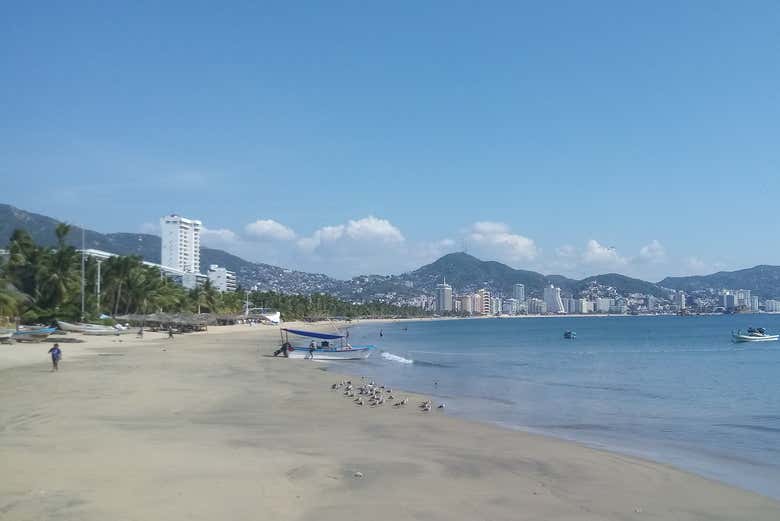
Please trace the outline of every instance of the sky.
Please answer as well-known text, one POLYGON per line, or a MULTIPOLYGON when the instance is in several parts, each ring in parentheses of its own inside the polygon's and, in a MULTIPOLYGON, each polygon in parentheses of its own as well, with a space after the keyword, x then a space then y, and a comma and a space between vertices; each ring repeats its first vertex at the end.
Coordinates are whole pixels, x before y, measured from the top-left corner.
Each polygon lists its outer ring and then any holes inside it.
POLYGON ((594 2, 533 2, 5 2, 0 9, 0 201, 102 232, 158 232, 160 217, 171 212, 204 221, 204 245, 221 248, 251 260, 343 277, 366 273, 401 273, 457 250, 520 268, 577 277, 614 271, 656 282, 667 275, 695 274, 780 263, 780 243, 777 239, 780 173, 780 3, 774 1, 594 2))

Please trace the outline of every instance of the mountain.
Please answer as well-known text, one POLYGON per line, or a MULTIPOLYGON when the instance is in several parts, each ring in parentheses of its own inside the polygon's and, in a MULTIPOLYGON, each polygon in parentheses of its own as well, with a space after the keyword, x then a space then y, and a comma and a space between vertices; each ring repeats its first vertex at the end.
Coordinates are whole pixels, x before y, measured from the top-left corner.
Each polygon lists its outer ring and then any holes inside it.
POLYGON ((760 265, 755 267, 729 272, 724 271, 702 276, 668 277, 657 283, 661 286, 673 289, 688 291, 705 290, 710 288, 717 289, 723 288, 732 289, 749 289, 752 293, 764 298, 775 298, 780 297, 780 266, 760 265))
MULTIPOLYGON (((563 295, 644 293, 667 298, 670 289, 693 291, 714 288, 749 289, 761 297, 780 297, 780 266, 762 266, 731 272, 721 272, 705 276, 669 277, 656 284, 614 273, 598 275, 579 280, 571 279, 561 275, 545 275, 532 271, 516 269, 496 261, 484 261, 463 252, 449 254, 414 271, 398 275, 362 275, 346 281, 319 274, 297 271, 262 263, 250 262, 222 250, 203 247, 201 251, 201 263, 204 268, 211 264, 217 264, 236 272, 239 284, 248 288, 256 285, 259 290, 306 294, 320 292, 355 301, 399 299, 432 293, 443 278, 458 292, 469 292, 484 287, 497 294, 511 296, 514 283, 525 284, 527 297, 541 296, 544 286, 551 284, 561 288, 563 295)), ((127 233, 102 233, 84 229, 85 247, 126 255, 137 255, 150 262, 160 263, 161 238, 155 235, 127 233)), ((47 216, 24 211, 6 204, 0 204, 0 247, 6 244, 16 228, 26 229, 37 243, 52 246, 56 245, 55 228, 59 221, 47 216)), ((67 240, 72 246, 81 247, 81 228, 74 226, 67 240)))
POLYGON ((458 292, 472 291, 484 287, 495 293, 512 296, 514 284, 521 283, 525 285, 527 297, 542 295, 544 287, 551 284, 561 288, 563 294, 575 296, 595 285, 605 289, 614 288, 619 294, 638 293, 650 294, 665 298, 669 292, 656 284, 614 273, 594 276, 579 280, 571 279, 561 275, 545 275, 532 271, 516 269, 495 261, 484 261, 466 253, 460 252, 446 255, 435 261, 412 272, 400 276, 401 280, 411 282, 415 288, 431 293, 444 278, 458 292))

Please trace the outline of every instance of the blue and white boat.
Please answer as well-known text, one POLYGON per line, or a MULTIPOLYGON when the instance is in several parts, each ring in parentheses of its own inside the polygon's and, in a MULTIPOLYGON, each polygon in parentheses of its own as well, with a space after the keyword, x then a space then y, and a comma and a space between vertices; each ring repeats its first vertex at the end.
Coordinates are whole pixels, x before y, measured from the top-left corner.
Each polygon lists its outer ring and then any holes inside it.
POLYGON ((348 334, 332 334, 283 328, 279 331, 282 336, 282 345, 276 353, 286 354, 287 358, 321 360, 359 360, 368 358, 376 347, 372 345, 353 346, 348 343, 348 334), (313 339, 310 344, 293 345, 289 339, 289 335, 313 339))
POLYGON ((50 327, 41 327, 37 328, 28 328, 16 330, 13 334, 13 339, 18 342, 39 342, 46 339, 50 335, 56 331, 56 328, 50 327))

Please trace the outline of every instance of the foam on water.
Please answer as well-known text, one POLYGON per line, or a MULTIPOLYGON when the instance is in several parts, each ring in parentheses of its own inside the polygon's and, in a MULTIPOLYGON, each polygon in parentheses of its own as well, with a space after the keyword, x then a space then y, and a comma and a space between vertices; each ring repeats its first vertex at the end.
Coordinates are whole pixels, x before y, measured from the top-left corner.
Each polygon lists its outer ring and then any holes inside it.
POLYGON ((413 364, 414 360, 407 359, 389 352, 382 352, 381 357, 387 360, 404 364, 413 364))

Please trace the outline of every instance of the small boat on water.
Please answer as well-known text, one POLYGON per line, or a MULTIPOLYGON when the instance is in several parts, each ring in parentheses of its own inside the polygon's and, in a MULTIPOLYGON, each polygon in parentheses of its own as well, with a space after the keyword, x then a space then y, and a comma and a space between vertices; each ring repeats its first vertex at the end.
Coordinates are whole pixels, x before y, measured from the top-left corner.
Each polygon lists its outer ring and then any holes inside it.
POLYGON ((575 339, 576 337, 576 332, 572 331, 566 331, 564 334, 564 338, 567 339, 575 339))
POLYGON ((777 341, 780 337, 780 335, 773 335, 767 334, 766 330, 762 327, 756 328, 749 327, 746 333, 742 333, 741 330, 737 330, 736 332, 732 331, 732 338, 734 342, 756 342, 777 341))
POLYGON ((373 345, 357 346, 350 345, 347 340, 349 334, 331 334, 283 328, 279 331, 282 335, 282 347, 274 354, 286 353, 285 357, 297 359, 328 360, 359 360, 368 358, 375 347, 373 345), (289 340, 289 335, 313 339, 309 345, 294 346, 289 340))
POLYGON ((57 330, 53 327, 40 327, 33 329, 28 327, 26 328, 17 330, 13 334, 12 338, 18 342, 39 342, 46 339, 46 338, 57 330))

